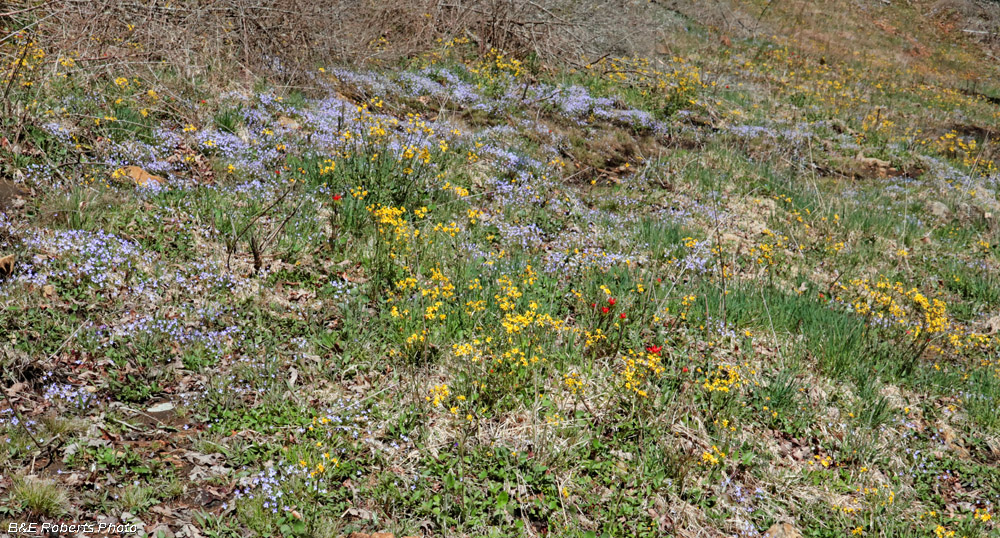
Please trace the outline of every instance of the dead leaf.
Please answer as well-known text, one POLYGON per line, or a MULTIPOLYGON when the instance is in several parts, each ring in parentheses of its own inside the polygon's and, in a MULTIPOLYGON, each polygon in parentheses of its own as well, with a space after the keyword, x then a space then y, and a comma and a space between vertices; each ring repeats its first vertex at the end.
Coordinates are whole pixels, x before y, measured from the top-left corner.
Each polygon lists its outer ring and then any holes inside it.
POLYGON ((374 518, 374 514, 370 511, 365 509, 355 508, 352 507, 346 510, 342 516, 343 517, 350 517, 358 519, 370 520, 374 518))
POLYGON ((169 507, 164 504, 160 504, 150 508, 150 512, 160 515, 164 517, 173 517, 173 510, 169 507))
POLYGON ((369 279, 362 275, 353 275, 346 272, 341 275, 343 279, 349 282, 354 283, 361 284, 365 283, 369 281, 369 279))
POLYGON ((162 402, 151 407, 147 409, 147 412, 152 413, 162 413, 170 411, 174 409, 174 404, 167 402, 162 402))
POLYGON ((0 278, 4 278, 11 275, 13 273, 15 260, 15 255, 3 256, 5 257, 0 258, 0 278))
POLYGON ((28 388, 27 384, 23 382, 17 382, 10 387, 6 390, 7 396, 11 397, 15 397, 18 393, 28 388))
POLYGON ((222 464, 225 460, 225 456, 221 453, 205 454, 192 451, 186 451, 183 457, 193 463, 199 465, 211 467, 222 464))
POLYGON ((55 293, 55 288, 51 285, 43 285, 42 290, 43 296, 46 298, 50 298, 54 297, 55 293))
POLYGON ((190 524, 186 524, 181 528, 181 532, 183 532, 187 537, 192 538, 201 538, 202 536, 198 528, 190 524))

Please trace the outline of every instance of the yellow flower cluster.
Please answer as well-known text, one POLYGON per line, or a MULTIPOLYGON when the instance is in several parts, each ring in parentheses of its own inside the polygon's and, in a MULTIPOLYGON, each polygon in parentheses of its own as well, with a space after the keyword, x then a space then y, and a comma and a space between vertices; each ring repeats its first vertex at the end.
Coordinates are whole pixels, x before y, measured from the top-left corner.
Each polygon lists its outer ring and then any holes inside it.
POLYGON ((496 48, 491 48, 488 52, 469 67, 469 71, 489 80, 493 80, 507 78, 518 78, 521 74, 523 69, 523 65, 521 61, 511 57, 496 48))
POLYGON ((708 466, 717 466, 722 464, 726 457, 726 453, 719 449, 716 445, 712 445, 711 450, 702 452, 700 464, 708 466))
POLYGON ((430 401, 434 407, 439 407, 446 401, 450 394, 447 384, 440 384, 433 387, 432 388, 429 396, 425 397, 426 401, 430 401))
POLYGON ((629 349, 622 359, 624 366, 620 374, 621 384, 624 389, 640 397, 648 397, 648 380, 657 378, 662 375, 665 370, 659 355, 647 352, 639 352, 629 349))
POLYGON ((719 392, 728 393, 732 390, 741 387, 746 383, 746 379, 742 376, 737 366, 728 364, 718 364, 717 367, 703 384, 703 388, 709 392, 719 392))
POLYGON ((663 107, 679 107, 697 104, 695 97, 698 90, 707 87, 702 83, 700 70, 682 58, 674 57, 666 64, 666 68, 653 68, 649 59, 636 57, 632 58, 604 58, 586 66, 586 70, 601 72, 603 78, 618 85, 633 89, 642 97, 655 100, 663 107))
POLYGON ((584 390, 584 384, 579 374, 575 372, 564 374, 564 382, 567 388, 574 394, 582 394, 584 390))

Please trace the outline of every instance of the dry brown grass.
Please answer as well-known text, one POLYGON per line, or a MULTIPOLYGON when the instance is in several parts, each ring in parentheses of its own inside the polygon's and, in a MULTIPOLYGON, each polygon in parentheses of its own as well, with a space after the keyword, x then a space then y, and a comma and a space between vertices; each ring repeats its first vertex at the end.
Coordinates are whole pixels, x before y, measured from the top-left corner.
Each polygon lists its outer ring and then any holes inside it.
POLYGON ((574 61, 609 54, 622 55, 651 48, 658 30, 650 14, 659 7, 642 0, 610 0, 583 2, 572 0, 418 0, 407 2, 384 2, 349 0, 71 0, 52 2, 17 0, 0 8, 0 39, 10 38, 15 32, 27 31, 61 54, 76 55, 80 68, 94 72, 122 71, 123 65, 154 70, 170 65, 182 79, 218 83, 215 87, 226 87, 233 78, 264 74, 283 84, 302 83, 305 73, 324 63, 392 63, 440 46, 441 40, 464 36, 484 52, 494 47, 522 57, 533 55, 543 62, 574 61))

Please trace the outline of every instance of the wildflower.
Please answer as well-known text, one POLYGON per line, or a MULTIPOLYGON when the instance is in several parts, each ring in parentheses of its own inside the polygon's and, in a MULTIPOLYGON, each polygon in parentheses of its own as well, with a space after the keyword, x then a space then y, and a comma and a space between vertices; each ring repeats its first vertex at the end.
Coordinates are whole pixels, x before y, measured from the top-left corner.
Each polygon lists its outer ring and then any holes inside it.
POLYGON ((341 200, 342 198, 343 197, 339 194, 334 194, 333 197, 333 201, 337 202, 341 200))
POLYGON ((701 464, 711 466, 720 465, 726 456, 725 452, 721 451, 715 444, 710 448, 713 450, 703 452, 701 464))
POLYGON ((607 307, 602 307, 601 311, 603 312, 601 313, 608 314, 610 311, 611 310, 607 307))
POLYGON ((647 352, 654 355, 659 355, 662 350, 662 346, 658 346, 652 345, 654 346, 648 346, 646 349, 647 352))

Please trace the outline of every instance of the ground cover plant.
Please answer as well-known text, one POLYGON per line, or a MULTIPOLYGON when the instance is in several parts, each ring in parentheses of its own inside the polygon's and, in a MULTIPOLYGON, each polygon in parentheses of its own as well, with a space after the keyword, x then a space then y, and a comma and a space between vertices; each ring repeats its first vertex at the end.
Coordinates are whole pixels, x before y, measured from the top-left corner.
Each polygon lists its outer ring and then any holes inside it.
MULTIPOLYGON (((0 179, 0 529, 30 521, 127 523, 146 536, 350 536, 382 532, 402 536, 802 536, 995 537, 1000 496, 1000 257, 999 72, 995 48, 958 8, 922 2, 776 2, 754 0, 650 7, 660 39, 646 51, 540 55, 514 34, 473 25, 390 59, 391 34, 366 41, 367 61, 337 62, 299 56, 294 64, 249 48, 240 54, 266 57, 269 72, 242 67, 228 82, 174 62, 120 63, 82 54, 45 31, 48 5, 32 4, 2 13, 0 179)), ((117 50, 150 50, 153 37, 126 21, 109 42, 117 50)))

